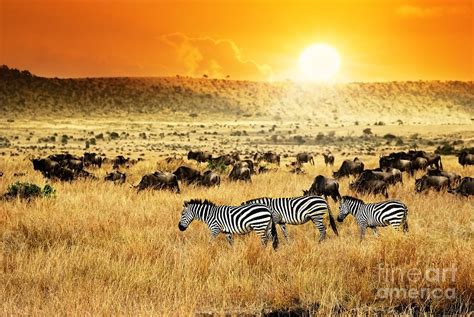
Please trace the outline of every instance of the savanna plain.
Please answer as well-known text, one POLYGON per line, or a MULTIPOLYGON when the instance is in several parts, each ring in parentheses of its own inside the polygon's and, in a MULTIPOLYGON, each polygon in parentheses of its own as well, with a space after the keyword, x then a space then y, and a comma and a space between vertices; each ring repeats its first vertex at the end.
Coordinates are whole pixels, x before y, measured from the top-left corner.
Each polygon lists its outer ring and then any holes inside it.
MULTIPOLYGON (((424 172, 403 176, 403 183, 389 188, 389 197, 399 199, 408 206, 409 233, 404 234, 389 227, 381 229, 378 236, 367 233, 366 239, 360 243, 357 224, 351 216, 337 225, 339 237, 328 227, 327 239, 318 244, 319 234, 312 223, 289 227, 289 241, 285 240, 279 228, 280 245, 277 251, 263 247, 255 234, 235 237, 234 246, 229 246, 223 235, 212 241, 205 224, 195 222, 183 233, 177 229, 184 201, 194 198, 208 199, 217 204, 236 205, 258 196, 283 197, 300 196, 318 174, 331 176, 344 160, 359 157, 368 169, 378 167, 379 155, 416 148, 441 153, 444 169, 465 176, 474 176, 474 166, 461 167, 456 156, 457 151, 474 145, 474 116, 472 83, 440 82, 357 84, 340 87, 300 87, 290 83, 272 85, 224 80, 175 78, 163 79, 97 79, 71 80, 45 79, 3 68, 1 85, 0 166, 0 194, 17 181, 51 185, 55 190, 54 196, 27 201, 19 199, 0 201, 1 268, 0 273, 0 310, 3 315, 100 314, 186 315, 229 314, 267 315, 289 312, 304 314, 372 314, 429 313, 468 314, 473 312, 474 277, 473 200, 441 191, 415 192, 415 182, 424 172), (134 188, 143 175, 159 170, 172 172, 182 164, 203 171, 209 168, 208 164, 187 160, 186 155, 190 149, 208 150, 215 156, 237 150, 242 157, 251 157, 258 151, 273 151, 282 154, 282 165, 266 164, 270 173, 252 175, 252 182, 229 182, 229 169, 219 169, 222 181, 220 186, 211 188, 180 184, 181 192, 150 190, 139 192, 134 188), (102 153, 109 158, 120 155, 142 160, 121 170, 127 174, 127 183, 118 186, 102 179, 112 169, 112 164, 87 168, 97 179, 82 179, 66 182, 47 180, 33 168, 30 159, 66 151, 79 155, 88 152, 102 153), (304 174, 292 174, 288 165, 297 153, 307 151, 315 156, 315 165, 304 164, 304 174), (331 150, 336 158, 334 167, 326 166, 321 153, 331 150), (418 295, 403 294, 404 290, 416 290, 418 295), (395 288, 399 293, 383 292, 395 288)), ((348 189, 351 178, 341 178, 340 194, 356 196, 367 202, 382 201, 385 197, 355 194, 348 189)), ((329 199, 332 214, 338 215, 338 204, 329 199)))

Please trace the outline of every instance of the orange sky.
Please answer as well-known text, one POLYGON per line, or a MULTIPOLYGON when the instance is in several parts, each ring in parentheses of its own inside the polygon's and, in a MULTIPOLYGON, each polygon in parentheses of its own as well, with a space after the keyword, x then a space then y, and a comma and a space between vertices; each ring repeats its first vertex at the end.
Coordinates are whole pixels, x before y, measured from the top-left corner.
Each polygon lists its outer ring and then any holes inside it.
POLYGON ((181 74, 201 77, 205 73, 213 77, 229 76, 235 79, 268 80, 296 79, 298 75, 298 57, 304 48, 313 43, 325 42, 336 48, 341 56, 341 69, 335 80, 342 81, 370 81, 440 79, 473 80, 473 0, 445 1, 408 0, 322 1, 266 1, 227 0, 215 1, 81 0, 0 0, 0 64, 27 70, 39 75, 64 77, 107 76, 159 76, 181 74))

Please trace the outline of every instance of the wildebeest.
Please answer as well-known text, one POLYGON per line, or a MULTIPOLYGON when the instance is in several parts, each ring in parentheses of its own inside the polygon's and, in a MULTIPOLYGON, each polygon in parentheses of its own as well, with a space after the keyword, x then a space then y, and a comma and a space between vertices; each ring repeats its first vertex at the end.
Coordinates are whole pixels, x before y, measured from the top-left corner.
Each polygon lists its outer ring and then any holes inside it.
POLYGON ((386 168, 385 171, 381 169, 369 170, 365 170, 359 175, 358 180, 359 181, 376 180, 381 180, 386 182, 387 184, 392 185, 396 184, 398 182, 402 183, 402 175, 400 171, 400 170, 393 168, 386 168))
POLYGON ((403 172, 407 172, 413 175, 412 161, 408 160, 391 157, 380 157, 379 162, 380 169, 381 168, 388 168, 390 167, 395 168, 403 172))
POLYGON ((209 161, 212 157, 212 154, 208 152, 198 151, 189 151, 187 157, 188 160, 194 160, 201 163, 209 161))
POLYGON ((118 155, 112 160, 113 168, 116 169, 120 166, 123 166, 129 163, 130 159, 125 157, 122 155, 118 155))
POLYGON ((220 175, 215 172, 208 170, 209 171, 205 171, 201 177, 199 184, 203 186, 210 187, 215 186, 219 186, 221 181, 220 175))
POLYGON ((329 178, 322 175, 315 176, 315 178, 309 190, 307 191, 303 191, 304 195, 316 195, 320 196, 323 195, 327 201, 327 196, 331 196, 331 197, 336 203, 341 197, 339 190, 339 185, 338 181, 332 178, 329 178))
POLYGON ((456 194, 464 196, 467 196, 474 195, 474 178, 470 177, 466 177, 462 178, 459 184, 456 188, 448 190, 449 193, 456 194))
POLYGON ((173 172, 177 177, 178 180, 184 183, 189 184, 196 183, 201 180, 201 175, 200 171, 197 170, 189 167, 184 166, 180 166, 175 172, 173 172))
POLYGON ((57 173, 55 172, 61 167, 59 163, 49 158, 42 158, 40 159, 31 159, 31 161, 33 165, 34 170, 39 171, 43 174, 44 177, 49 178, 53 175, 57 173))
POLYGON ((338 178, 351 175, 357 175, 363 172, 364 168, 364 165, 362 161, 361 161, 357 158, 356 157, 353 161, 349 160, 344 160, 341 166, 337 172, 333 172, 333 177, 338 178))
POLYGON ((377 194, 381 194, 388 198, 388 187, 386 182, 382 180, 368 180, 360 181, 362 180, 357 180, 352 183, 349 186, 350 189, 363 194, 371 194, 375 195, 377 194))
POLYGON ((164 189, 168 189, 173 190, 178 193, 180 193, 177 176, 171 173, 158 171, 152 174, 148 174, 143 176, 139 184, 134 188, 138 188, 138 192, 139 191, 149 188, 157 190, 164 189))
POLYGON ((244 160, 239 161, 233 165, 238 165, 240 167, 248 167, 250 170, 252 175, 253 174, 257 171, 255 171, 254 162, 252 160, 248 159, 244 160))
POLYGON ((95 153, 84 152, 83 159, 84 166, 89 166, 91 165, 96 166, 99 168, 100 168, 103 162, 103 158, 99 155, 95 153))
POLYGON ((411 161, 412 163, 412 169, 413 171, 420 170, 426 170, 426 169, 428 166, 428 161, 426 158, 422 157, 417 157, 411 161))
POLYGON ((463 151, 459 154, 458 159, 459 164, 463 166, 464 167, 467 165, 474 165, 474 154, 471 154, 466 151, 463 151))
POLYGON ((251 183, 251 172, 249 168, 247 167, 241 167, 236 164, 233 168, 230 174, 229 175, 229 179, 232 181, 236 181, 240 180, 245 181, 250 181, 251 183))
POLYGON ((126 180, 126 174, 119 171, 113 171, 109 173, 104 177, 105 182, 106 181, 110 181, 113 182, 117 184, 124 184, 126 180))
POLYGON ((334 165, 334 161, 335 159, 333 154, 331 153, 323 153, 324 161, 326 166, 331 165, 329 166, 333 166, 334 165))
POLYGON ((426 175, 421 178, 415 180, 415 188, 416 192, 421 192, 428 189, 432 188, 437 190, 438 191, 442 190, 443 189, 448 189, 450 188, 449 184, 449 180, 447 177, 443 176, 432 176, 426 175))
POLYGON ((310 154, 306 152, 302 152, 304 153, 299 153, 296 155, 296 159, 299 164, 301 165, 304 163, 308 163, 308 162, 314 165, 314 162, 313 155, 310 154))
POLYGON ((68 159, 61 161, 60 164, 63 168, 64 167, 68 168, 74 171, 74 173, 78 173, 83 170, 84 165, 82 161, 83 160, 73 159, 68 159))
POLYGON ((439 155, 432 153, 428 153, 424 151, 409 151, 408 154, 410 156, 412 161, 418 157, 422 157, 426 159, 427 159, 428 166, 435 167, 433 168, 439 169, 443 169, 441 158, 439 155))
POLYGON ((461 179, 461 176, 457 174, 452 172, 448 172, 437 169, 428 169, 427 171, 427 175, 432 176, 443 176, 448 178, 449 180, 449 186, 452 187, 458 184, 461 179))
POLYGON ((280 155, 277 154, 272 152, 268 152, 264 153, 256 153, 254 157, 254 162, 255 160, 258 164, 259 163, 262 161, 268 162, 269 163, 273 163, 279 165, 280 165, 280 155))
POLYGON ((223 165, 227 166, 231 165, 235 163, 235 160, 229 155, 221 155, 221 156, 214 158, 209 158, 208 162, 209 162, 216 165, 223 165))

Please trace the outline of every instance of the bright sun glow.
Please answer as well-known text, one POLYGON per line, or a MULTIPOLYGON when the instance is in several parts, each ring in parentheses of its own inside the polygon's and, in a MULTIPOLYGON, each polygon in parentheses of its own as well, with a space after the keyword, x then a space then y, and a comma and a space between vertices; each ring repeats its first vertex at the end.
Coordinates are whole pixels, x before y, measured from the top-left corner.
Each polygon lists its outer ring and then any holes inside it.
POLYGON ((316 81, 325 81, 329 80, 338 72, 340 65, 340 58, 336 49, 326 44, 314 44, 305 49, 300 56, 299 63, 300 70, 304 76, 303 80, 316 81))

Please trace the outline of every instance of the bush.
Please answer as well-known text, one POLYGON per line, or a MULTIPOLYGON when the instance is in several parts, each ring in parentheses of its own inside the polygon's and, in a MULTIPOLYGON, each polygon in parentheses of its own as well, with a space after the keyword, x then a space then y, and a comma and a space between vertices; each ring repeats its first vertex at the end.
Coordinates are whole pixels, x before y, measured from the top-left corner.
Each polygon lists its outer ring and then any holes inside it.
POLYGON ((453 146, 448 143, 446 143, 442 145, 437 147, 435 151, 436 154, 445 155, 453 155, 457 153, 455 150, 454 146, 453 146))
POLYGON ((223 162, 208 162, 208 164, 207 168, 211 170, 216 171, 220 173, 222 173, 226 171, 227 167, 223 162))
POLYGON ((389 140, 393 140, 397 137, 396 136, 390 133, 386 134, 383 136, 384 139, 389 140))
POLYGON ((28 183, 17 182, 8 186, 7 191, 3 196, 4 199, 12 199, 17 198, 29 200, 36 198, 47 198, 55 196, 55 189, 48 184, 42 189, 36 184, 28 183))

